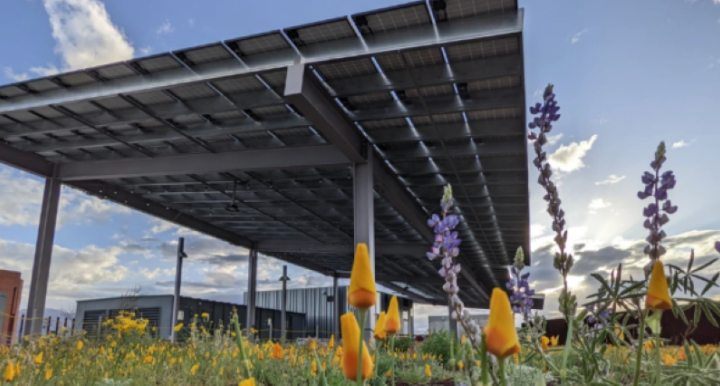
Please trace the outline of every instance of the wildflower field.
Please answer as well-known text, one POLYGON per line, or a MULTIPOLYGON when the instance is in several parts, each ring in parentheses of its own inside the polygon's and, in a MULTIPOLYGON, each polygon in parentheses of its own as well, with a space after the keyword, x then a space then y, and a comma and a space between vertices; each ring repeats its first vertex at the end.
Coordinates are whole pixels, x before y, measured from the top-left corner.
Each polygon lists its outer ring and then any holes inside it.
MULTIPOLYGON (((534 160, 555 235, 556 249, 554 267, 565 283, 559 294, 559 309, 567 326, 566 336, 547 336, 545 317, 531 312, 532 294, 522 249, 518 250, 507 287, 492 289, 489 320, 482 328, 474 323, 460 298, 457 279, 462 267, 454 261, 459 253, 458 221, 451 186, 445 187, 440 212, 427 221, 436 234, 435 243, 426 258, 441 261, 439 272, 454 316, 465 333, 459 341, 446 332, 433 332, 421 343, 398 335, 400 324, 397 301, 393 296, 387 311, 380 314, 371 338, 360 328, 378 297, 366 245, 358 243, 348 291, 348 303, 357 310, 341 316, 342 341, 316 342, 255 342, 234 316, 229 326, 209 326, 205 315, 195 316, 190 326, 176 325, 179 344, 156 338, 145 319, 128 312, 106 322, 104 338, 65 334, 29 339, 11 347, 0 347, 0 368, 2 385, 375 385, 720 385, 720 358, 717 345, 697 345, 689 335, 704 319, 719 329, 720 307, 706 294, 718 286, 719 273, 710 272, 718 257, 696 267, 692 253, 684 267, 664 263, 663 227, 678 209, 667 197, 677 182, 672 171, 663 171, 666 160, 665 143, 659 144, 650 165, 652 171, 644 173, 638 199, 652 201, 642 210, 648 235, 645 250, 648 260, 642 278, 624 277, 622 263, 607 276, 592 274, 598 290, 587 299, 577 299, 566 281, 575 261, 567 247, 568 229, 557 185, 552 182, 552 170, 543 149, 553 125, 560 117, 552 86, 547 86, 542 101, 529 109, 533 117, 528 135, 536 155, 534 160), (661 319, 663 313, 671 313, 688 327, 679 345, 672 345, 663 333, 661 319)), ((720 241, 713 246, 720 254, 720 241)))

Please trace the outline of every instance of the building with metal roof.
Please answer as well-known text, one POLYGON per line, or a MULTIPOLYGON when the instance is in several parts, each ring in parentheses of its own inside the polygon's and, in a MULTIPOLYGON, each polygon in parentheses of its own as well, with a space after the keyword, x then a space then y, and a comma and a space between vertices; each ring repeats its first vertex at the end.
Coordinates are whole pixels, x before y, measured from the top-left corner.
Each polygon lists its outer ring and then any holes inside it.
POLYGON ((428 0, 206 45, 0 86, 0 162, 47 178, 30 293, 30 310, 43 310, 60 189, 63 184, 251 250, 250 293, 259 252, 334 277, 349 277, 355 243, 369 243, 378 283, 422 303, 447 304, 437 263, 424 258, 434 236, 425 219, 438 210, 443 185, 453 184, 460 221, 461 298, 468 307, 487 307, 492 288, 505 285, 516 247, 523 247, 529 262, 528 180, 523 50, 523 12, 514 0, 428 0))

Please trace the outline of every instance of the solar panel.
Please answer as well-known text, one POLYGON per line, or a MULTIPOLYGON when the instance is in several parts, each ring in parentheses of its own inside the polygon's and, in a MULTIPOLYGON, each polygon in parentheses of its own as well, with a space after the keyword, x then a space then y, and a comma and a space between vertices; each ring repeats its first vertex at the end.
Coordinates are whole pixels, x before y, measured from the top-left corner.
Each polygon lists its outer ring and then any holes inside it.
POLYGON ((130 96, 135 99, 142 104, 147 105, 151 105, 167 103, 172 103, 176 101, 173 98, 164 93, 160 91, 149 91, 140 93, 132 94, 130 96))
POLYGON ((345 78, 370 74, 377 73, 377 69, 370 58, 363 58, 359 59, 319 64, 314 66, 325 80, 345 78))
POLYGON ((499 56, 517 53, 519 49, 517 37, 513 36, 499 39, 484 40, 467 43, 448 46, 445 48, 447 57, 450 62, 454 62, 468 60, 499 56))
POLYGON ((406 94, 408 97, 415 98, 419 96, 430 97, 455 94, 455 91, 452 84, 442 84, 444 85, 429 86, 418 89, 412 89, 406 90, 406 94))
POLYGON ((261 117, 267 117, 281 115, 285 115, 290 114, 290 112, 285 105, 277 105, 275 106, 260 107, 252 109, 253 113, 261 117))
POLYGON ((26 122, 38 120, 40 119, 38 116, 28 111, 19 111, 6 114, 9 117, 14 120, 22 122, 26 122))
POLYGON ((0 96, 7 97, 9 98, 27 94, 25 91, 15 86, 8 86, 0 88, 0 96))
POLYGON ((101 111, 98 108, 87 102, 76 102, 74 103, 69 103, 62 106, 71 111, 77 114, 84 114, 101 111))
POLYGON ((136 63, 142 68, 150 73, 162 71, 170 69, 179 68, 183 66, 175 60, 172 56, 168 55, 163 55, 161 56, 151 57, 137 60, 136 63))
POLYGON ((481 120, 494 119, 523 117, 523 110, 517 106, 512 108, 508 108, 494 109, 478 111, 469 111, 465 113, 469 121, 481 120))
POLYGON ((432 115, 432 121, 428 115, 421 116, 417 116, 412 118, 413 123, 417 126, 426 125, 438 124, 454 123, 465 122, 461 113, 450 113, 448 114, 438 114, 432 115))
POLYGON ((50 90, 59 89, 60 87, 56 84, 47 79, 39 79, 41 80, 30 81, 25 84, 34 91, 41 92, 50 90))
POLYGON ((277 90, 284 90, 286 81, 287 74, 287 70, 283 68, 283 70, 264 73, 260 75, 264 82, 274 89, 277 90))
POLYGON ((383 71, 395 71, 405 69, 404 61, 407 61, 408 65, 413 68, 445 63, 442 54, 439 48, 435 47, 433 48, 404 52, 403 51, 404 58, 398 53, 378 56, 376 59, 383 71))
POLYGON ((355 32, 346 17, 341 19, 319 24, 291 29, 286 30, 286 33, 297 46, 300 46, 342 39, 356 36, 355 32))
POLYGON ((359 15, 354 17, 356 25, 360 24, 362 25, 366 24, 369 29, 358 26, 361 32, 368 31, 374 34, 426 24, 430 24, 431 20, 424 2, 420 2, 412 5, 392 8, 388 10, 372 13, 359 15))
POLYGON ((368 106, 387 103, 393 101, 392 95, 388 92, 375 92, 377 93, 372 93, 353 96, 348 97, 348 101, 353 105, 357 107, 368 106))
POLYGON ((446 6, 445 10, 447 15, 448 20, 470 17, 493 12, 500 12, 517 9, 517 4, 516 0, 445 0, 446 6))
POLYGON ((192 84, 185 86, 170 89, 168 90, 181 99, 186 100, 211 97, 218 96, 217 92, 213 90, 206 85, 201 83, 192 84))
POLYGON ((97 100, 98 104, 109 110, 118 110, 132 108, 133 106, 129 103, 119 97, 113 97, 97 100))
POLYGON ((178 116, 173 118, 173 121, 186 126, 203 123, 205 122, 205 120, 199 116, 194 114, 190 114, 188 115, 184 115, 178 116))
POLYGON ((216 45, 188 50, 182 52, 188 60, 195 64, 199 64, 217 61, 225 59, 229 59, 234 57, 220 44, 216 45))
POLYGON ((107 66, 95 69, 102 78, 109 79, 111 80, 136 75, 136 72, 134 71, 124 63, 107 66))
POLYGON ((232 44, 236 44, 243 55, 253 55, 290 48, 290 46, 283 36, 277 32, 266 34, 244 39, 241 39, 234 41, 228 43, 232 44))
POLYGON ((520 76, 508 76, 506 77, 496 78, 494 79, 476 80, 468 83, 468 91, 484 91, 496 89, 512 87, 516 87, 520 86, 520 76))
POLYGON ((390 128, 407 127, 408 125, 407 121, 403 118, 395 118, 391 119, 377 120, 372 120, 360 122, 360 125, 365 129, 370 130, 390 128))
POLYGON ((39 115, 50 119, 62 117, 64 116, 63 114, 52 108, 45 106, 33 109, 33 111, 39 115))
POLYGON ((71 86, 78 86, 82 85, 96 82, 94 78, 83 72, 75 72, 77 73, 72 73, 58 76, 62 83, 71 86))
POLYGON ((212 84, 224 93, 231 93, 253 91, 262 90, 267 88, 255 76, 244 76, 238 77, 221 80, 212 84))

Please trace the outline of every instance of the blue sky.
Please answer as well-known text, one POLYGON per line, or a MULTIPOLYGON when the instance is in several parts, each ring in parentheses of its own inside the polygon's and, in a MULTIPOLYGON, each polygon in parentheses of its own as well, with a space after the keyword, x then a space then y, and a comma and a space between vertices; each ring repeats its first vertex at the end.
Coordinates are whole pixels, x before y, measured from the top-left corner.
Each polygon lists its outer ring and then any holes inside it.
MULTIPOLYGON (((540 91, 549 82, 554 83, 562 114, 549 146, 570 228, 570 240, 578 246, 576 256, 581 262, 571 278, 576 291, 584 295, 595 286, 585 275, 623 261, 632 269, 642 266, 642 203, 634 196, 641 187, 639 177, 647 168, 658 141, 665 140, 669 147, 667 166, 676 172, 678 183, 670 198, 681 208, 666 228, 673 246, 667 259, 681 262, 693 247, 699 256, 710 256, 713 240, 720 240, 720 217, 717 210, 720 181, 717 177, 720 106, 720 0, 643 0, 545 1, 519 1, 525 11, 524 42, 527 103, 538 101, 540 91)), ((73 69, 167 51, 316 21, 401 3, 397 1, 362 0, 246 1, 196 1, 5 0, 0 7, 0 84, 73 69)), ((244 292, 246 275, 245 251, 65 188, 47 307, 71 309, 76 299, 115 295, 138 283, 145 293, 170 293, 173 274, 174 240, 180 235, 188 237, 188 251, 193 258, 186 266, 184 294, 234 301, 244 292)), ((27 280, 31 266, 43 183, 31 176, 0 165, 0 267, 21 270, 27 280)), ((533 258, 532 285, 548 294, 547 315, 555 315, 558 277, 551 269, 549 223, 538 185, 530 186, 533 258)), ((276 288, 282 262, 262 258, 260 288, 276 288)), ((298 268, 290 269, 293 286, 329 285, 331 280, 298 268)), ((444 313, 442 309, 423 307, 417 311, 416 327, 424 329, 426 315, 444 313)))

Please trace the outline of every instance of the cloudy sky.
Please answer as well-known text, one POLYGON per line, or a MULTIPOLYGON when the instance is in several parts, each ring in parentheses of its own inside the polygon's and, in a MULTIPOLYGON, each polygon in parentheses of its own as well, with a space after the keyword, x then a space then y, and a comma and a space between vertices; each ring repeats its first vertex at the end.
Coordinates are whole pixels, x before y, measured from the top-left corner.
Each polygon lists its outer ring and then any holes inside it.
MULTIPOLYGON (((678 184, 670 197, 680 208, 666 228, 670 250, 667 260, 684 264, 692 247, 701 260, 713 255, 712 242, 720 239, 718 156, 720 105, 720 0, 587 0, 520 0, 520 5, 526 9, 524 43, 528 104, 536 102, 548 81, 554 83, 563 115, 551 137, 550 158, 558 179, 577 263, 569 279, 581 298, 596 286, 586 275, 606 271, 621 261, 632 271, 645 264, 642 204, 636 197, 642 172, 647 169, 656 145, 663 139, 669 146, 667 166, 676 172, 678 184)), ((240 2, 235 1, 185 2, 180 7, 177 0, 140 1, 60 0, 4 0, 0 6, 0 84, 287 27, 391 5, 403 1, 357 0, 336 1, 328 0, 240 2)), ((144 294, 171 293, 174 276, 174 256, 177 236, 186 236, 189 259, 184 272, 184 295, 238 302, 246 287, 247 251, 106 202, 64 188, 52 266, 48 308, 72 309, 76 299, 115 296, 137 284, 144 294)), ((29 279, 42 194, 42 180, 0 165, 0 268, 19 270, 29 279)), ((549 223, 539 186, 531 184, 532 286, 548 295, 545 313, 555 317, 560 278, 552 268, 549 223)), ((261 289, 278 288, 282 262, 261 256, 259 284, 261 289)), ((330 278, 291 266, 291 287, 330 285, 330 278)), ((418 307, 415 324, 420 331, 427 327, 427 315, 445 313, 442 308, 418 307)))

